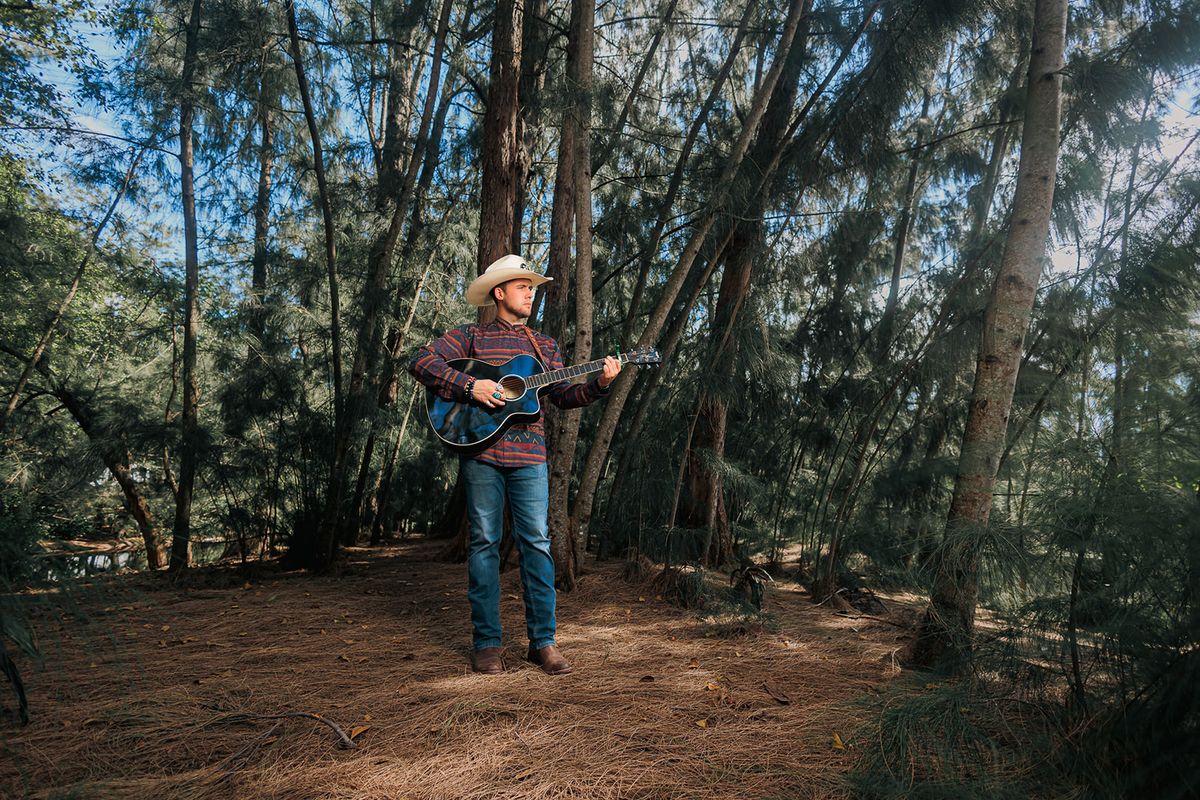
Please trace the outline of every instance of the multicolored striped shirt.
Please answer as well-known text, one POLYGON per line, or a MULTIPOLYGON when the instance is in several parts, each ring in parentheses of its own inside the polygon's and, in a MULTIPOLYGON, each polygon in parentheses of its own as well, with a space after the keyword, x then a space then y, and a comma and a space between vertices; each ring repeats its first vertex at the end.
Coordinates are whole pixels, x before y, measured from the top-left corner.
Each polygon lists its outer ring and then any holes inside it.
MULTIPOLYGON (((553 338, 531 331, 541 352, 535 352, 524 325, 515 325, 498 318, 486 323, 472 323, 449 330, 442 336, 419 349, 408 369, 418 380, 447 399, 465 401, 469 399, 466 389, 470 376, 449 366, 448 360, 471 357, 498 364, 520 354, 533 354, 549 371, 564 367, 559 347, 553 338)), ((473 457, 478 460, 500 467, 516 467, 544 463, 546 458, 544 419, 540 416, 533 422, 513 424, 495 444, 473 457)), ((608 394, 609 389, 599 386, 598 377, 584 383, 561 382, 551 386, 543 395, 558 407, 568 409, 582 407, 608 394)))

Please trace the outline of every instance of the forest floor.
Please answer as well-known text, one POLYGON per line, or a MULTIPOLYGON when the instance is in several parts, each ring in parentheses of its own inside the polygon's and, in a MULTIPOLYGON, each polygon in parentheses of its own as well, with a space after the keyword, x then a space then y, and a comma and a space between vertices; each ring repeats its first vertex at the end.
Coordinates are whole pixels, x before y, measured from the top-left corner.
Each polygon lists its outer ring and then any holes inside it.
POLYGON ((33 721, 21 729, 8 713, 0 726, 0 798, 210 798, 820 798, 849 796, 847 781, 878 713, 878 696, 902 674, 896 662, 913 609, 893 600, 889 622, 812 604, 798 583, 784 579, 768 588, 761 619, 682 610, 659 599, 651 585, 624 582, 621 561, 591 562, 576 592, 559 594, 559 645, 575 667, 572 675, 549 677, 525 661, 518 569, 503 573, 503 612, 508 647, 505 674, 485 677, 469 671, 469 626, 464 565, 438 562, 434 543, 351 551, 339 575, 320 577, 265 569, 250 583, 233 567, 199 568, 179 586, 160 575, 111 575, 34 598, 31 614, 44 661, 21 660, 33 721))

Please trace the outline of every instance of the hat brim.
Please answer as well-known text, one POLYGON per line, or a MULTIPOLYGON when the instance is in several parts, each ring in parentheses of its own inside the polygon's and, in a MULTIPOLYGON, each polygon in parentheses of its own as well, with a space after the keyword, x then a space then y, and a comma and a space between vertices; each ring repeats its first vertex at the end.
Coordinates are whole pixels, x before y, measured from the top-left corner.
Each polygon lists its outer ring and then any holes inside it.
POLYGON ((518 268, 491 270, 477 277, 468 287, 465 293, 465 298, 468 303, 477 307, 485 307, 494 305, 494 301, 491 296, 491 290, 495 287, 506 282, 519 279, 528 279, 535 287, 554 280, 553 279, 529 270, 518 268))

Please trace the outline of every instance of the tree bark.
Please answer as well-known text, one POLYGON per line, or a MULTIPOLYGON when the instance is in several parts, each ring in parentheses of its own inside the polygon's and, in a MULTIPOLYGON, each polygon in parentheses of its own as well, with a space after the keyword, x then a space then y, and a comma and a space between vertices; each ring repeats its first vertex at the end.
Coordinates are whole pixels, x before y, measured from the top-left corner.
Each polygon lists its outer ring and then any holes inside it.
MULTIPOLYGON (((523 6, 513 0, 501 0, 496 4, 489 72, 491 77, 484 119, 481 159, 480 222, 477 251, 477 270, 480 275, 493 261, 511 252, 519 173, 517 125, 522 41, 523 6)), ((435 529, 441 534, 453 536, 454 540, 441 555, 444 560, 460 561, 465 559, 467 530, 465 495, 460 476, 446 510, 435 529)), ((478 320, 485 321, 494 318, 494 308, 480 309, 478 320)))
POLYGON ((1067 12, 1067 0, 1036 0, 1021 153, 1010 226, 998 274, 986 309, 973 388, 947 526, 945 552, 934 578, 931 599, 914 652, 914 661, 924 665, 961 665, 970 656, 978 590, 978 532, 988 524, 992 503, 992 489, 1005 439, 1019 363, 1039 280, 1052 211, 1061 120, 1061 88, 1067 12))
MULTIPOLYGON (((902 198, 900 216, 896 223, 893 239, 893 254, 888 296, 879 324, 875 350, 877 363, 885 360, 892 342, 895 316, 899 297, 899 288, 915 204, 924 135, 923 123, 919 121, 914 146, 902 198)), ((928 113, 932 94, 927 86, 925 90, 920 120, 924 120, 928 113)))
POLYGON ((172 546, 169 569, 173 572, 184 570, 190 565, 191 511, 199 448, 197 360, 197 342, 199 326, 199 285, 198 244, 193 171, 194 160, 193 141, 194 104, 193 84, 198 58, 198 36, 201 12, 201 0, 193 0, 186 33, 180 108, 180 145, 181 187, 185 240, 185 313, 182 358, 182 393, 180 461, 172 546))
MULTIPOLYGON (((576 102, 567 112, 568 119, 564 120, 564 138, 568 125, 573 129, 574 150, 571 156, 576 252, 576 335, 573 361, 579 363, 591 359, 593 320, 592 276, 592 235, 590 131, 595 0, 573 0, 571 8, 571 28, 568 55, 568 86, 576 102)), ((569 513, 569 488, 579 431, 581 410, 576 409, 557 413, 558 423, 550 456, 549 521, 556 572, 556 583, 564 592, 574 589, 579 571, 579 561, 584 548, 571 524, 569 513)))
POLYGON ((510 246, 511 253, 520 253, 525 210, 532 173, 533 151, 541 121, 543 105, 541 99, 548 61, 547 57, 551 39, 549 27, 545 19, 548 8, 548 0, 528 0, 523 16, 523 23, 516 137, 518 148, 515 163, 515 179, 516 189, 513 213, 514 221, 510 246))
POLYGON ((501 0, 496 4, 489 72, 491 77, 484 120, 481 160, 480 221, 477 262, 480 274, 492 262, 511 251, 518 184, 518 158, 520 145, 518 135, 519 88, 521 69, 523 6, 514 0, 501 0))

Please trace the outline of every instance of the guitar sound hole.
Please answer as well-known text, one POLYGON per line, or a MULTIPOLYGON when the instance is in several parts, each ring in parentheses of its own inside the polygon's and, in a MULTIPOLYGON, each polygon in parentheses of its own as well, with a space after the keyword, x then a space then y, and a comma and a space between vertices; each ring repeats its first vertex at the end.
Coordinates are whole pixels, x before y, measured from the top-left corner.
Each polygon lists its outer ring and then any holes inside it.
POLYGON ((502 388, 506 400, 510 401, 518 398, 526 392, 526 386, 524 381, 520 376, 511 375, 503 377, 499 382, 502 388))

